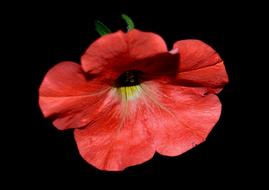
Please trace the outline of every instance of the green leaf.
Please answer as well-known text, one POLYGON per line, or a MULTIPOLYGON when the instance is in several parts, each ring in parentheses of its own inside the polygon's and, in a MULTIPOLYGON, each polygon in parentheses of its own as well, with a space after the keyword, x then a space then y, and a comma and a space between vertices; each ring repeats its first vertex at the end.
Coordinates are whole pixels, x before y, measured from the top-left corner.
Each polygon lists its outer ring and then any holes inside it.
POLYGON ((130 17, 124 14, 121 15, 121 16, 125 21, 127 23, 127 27, 128 31, 135 28, 135 27, 134 23, 130 17))
POLYGON ((111 31, 106 25, 101 22, 97 20, 95 22, 95 28, 98 33, 102 36, 107 34, 110 33, 111 33, 111 31))

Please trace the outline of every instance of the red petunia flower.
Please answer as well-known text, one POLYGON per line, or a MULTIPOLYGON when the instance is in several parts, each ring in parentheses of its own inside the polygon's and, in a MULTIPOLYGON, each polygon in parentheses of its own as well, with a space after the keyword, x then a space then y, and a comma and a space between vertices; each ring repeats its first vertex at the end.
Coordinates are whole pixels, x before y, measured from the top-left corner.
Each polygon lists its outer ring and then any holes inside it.
POLYGON ((89 163, 101 170, 118 171, 144 162, 152 158, 155 152, 169 156, 178 156, 204 141, 220 117, 221 109, 221 103, 215 94, 219 93, 228 81, 228 77, 222 60, 216 51, 204 43, 198 40, 183 40, 175 43, 172 50, 168 51, 165 43, 161 37, 156 34, 133 29, 126 33, 120 31, 103 36, 96 40, 87 50, 81 59, 81 65, 71 62, 61 62, 50 70, 46 75, 39 89, 39 103, 44 116, 52 119, 55 126, 61 130, 74 128, 74 136, 81 156, 89 163))

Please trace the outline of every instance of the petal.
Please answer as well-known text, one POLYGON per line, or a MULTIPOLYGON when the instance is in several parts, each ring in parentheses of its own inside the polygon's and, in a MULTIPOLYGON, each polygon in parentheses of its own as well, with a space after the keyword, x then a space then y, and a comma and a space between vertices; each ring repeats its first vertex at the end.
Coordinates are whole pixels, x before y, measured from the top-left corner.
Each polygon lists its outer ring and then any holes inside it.
POLYGON ((54 125, 59 129, 63 130, 64 129, 81 127, 84 126, 93 120, 97 114, 101 111, 104 106, 106 106, 105 101, 108 97, 107 95, 108 87, 101 84, 88 76, 88 78, 86 78, 85 74, 82 70, 80 65, 72 62, 62 62, 57 65, 50 70, 46 75, 40 87, 39 92, 39 104, 42 111, 45 117, 50 117, 53 121, 54 125))
POLYGON ((113 66, 118 64, 122 64, 127 61, 127 57, 128 47, 126 40, 126 35, 121 31, 119 31, 114 33, 105 35, 104 36, 99 38, 93 43, 90 46, 86 51, 84 55, 81 58, 82 67, 84 71, 89 72, 95 74, 100 72, 104 70, 109 70, 109 68, 113 68, 113 66))
POLYGON ((155 105, 155 114, 152 118, 151 127, 152 132, 154 135, 156 150, 163 155, 174 156, 182 154, 205 140, 211 130, 218 121, 221 111, 221 105, 217 96, 212 94, 204 95, 202 94, 207 90, 202 88, 191 88, 187 87, 158 84, 150 81, 145 88, 145 92, 155 105))
POLYGON ((144 124, 142 119, 139 117, 143 111, 136 107, 136 103, 132 102, 126 103, 128 102, 122 103, 119 101, 113 108, 109 110, 104 114, 94 123, 85 128, 80 129, 76 129, 74 133, 78 148, 80 153, 85 160, 97 168, 102 170, 115 171, 121 171, 127 167, 139 164, 149 160, 153 156, 155 151, 152 136, 144 124))
POLYGON ((174 49, 177 49, 180 55, 180 62, 179 64, 180 72, 188 71, 206 67, 214 65, 222 61, 220 57, 215 50, 208 45, 199 40, 183 40, 176 42, 173 46, 174 49))
POLYGON ((75 129, 75 138, 80 153, 87 162, 102 170, 117 171, 122 170, 127 167, 145 162, 151 158, 156 150, 163 155, 175 156, 181 154, 204 141, 211 130, 218 120, 221 109, 221 105, 218 99, 215 95, 204 95, 207 89, 203 88, 189 88, 158 83, 151 81, 147 81, 142 84, 143 93, 137 99, 125 102, 118 100, 110 110, 99 117, 100 119, 85 128, 75 129))
POLYGON ((221 62, 214 65, 199 69, 178 73, 177 78, 177 82, 182 85, 189 86, 196 86, 207 87, 208 91, 212 93, 218 93, 223 89, 224 85, 228 83, 228 78, 223 62, 221 62))
POLYGON ((104 36, 98 39, 88 48, 84 54, 81 59, 83 69, 87 72, 96 74, 105 71, 104 74, 108 74, 107 71, 116 71, 121 72, 136 60, 146 58, 155 55, 159 53, 167 52, 167 48, 165 43, 161 37, 156 34, 148 32, 143 32, 135 29, 130 31, 126 34, 120 31, 110 34, 104 36))
POLYGON ((146 58, 152 56, 156 54, 167 52, 167 47, 165 42, 159 35, 149 32, 143 32, 135 29, 130 31, 127 34, 128 50, 129 56, 133 59, 141 59, 146 58))
POLYGON ((177 77, 179 84, 189 86, 200 86, 207 87, 210 92, 214 93, 218 93, 228 81, 228 77, 223 62, 217 52, 212 48, 206 44, 201 41, 197 40, 183 40, 175 43, 173 48, 178 50, 180 56, 179 67, 179 72, 177 77))
POLYGON ((142 81, 153 80, 160 80, 164 81, 166 79, 174 80, 178 72, 178 62, 179 58, 178 54, 171 54, 168 52, 164 53, 162 53, 154 55, 154 56, 143 59, 141 59, 134 63, 132 67, 130 67, 130 69, 135 70, 139 70, 143 72, 143 75, 141 79, 142 81))

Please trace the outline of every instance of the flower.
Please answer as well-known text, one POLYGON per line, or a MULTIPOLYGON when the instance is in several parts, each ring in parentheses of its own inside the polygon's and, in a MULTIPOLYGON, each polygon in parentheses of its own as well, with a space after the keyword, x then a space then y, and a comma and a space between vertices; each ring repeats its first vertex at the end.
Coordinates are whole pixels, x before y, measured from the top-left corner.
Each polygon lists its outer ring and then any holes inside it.
POLYGON ((197 40, 182 40, 175 43, 172 50, 168 51, 164 40, 156 34, 133 29, 125 33, 120 31, 102 36, 90 45, 81 59, 81 65, 71 62, 62 62, 53 67, 46 75, 39 89, 39 101, 40 107, 45 117, 52 119, 54 125, 61 130, 74 128, 74 137, 81 156, 90 164, 101 170, 118 171, 134 165, 140 164, 152 158, 155 152, 168 156, 178 156, 204 141, 220 117, 221 109, 221 103, 215 94, 219 93, 228 81, 228 77, 222 60, 216 51, 201 41, 197 40))

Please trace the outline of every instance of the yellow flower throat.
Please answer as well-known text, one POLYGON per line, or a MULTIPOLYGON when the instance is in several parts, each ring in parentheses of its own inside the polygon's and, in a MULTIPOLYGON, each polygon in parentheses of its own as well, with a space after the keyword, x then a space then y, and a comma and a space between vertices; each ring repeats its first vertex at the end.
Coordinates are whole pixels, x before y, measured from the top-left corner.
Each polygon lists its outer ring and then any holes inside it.
POLYGON ((115 83, 115 87, 117 88, 117 91, 121 97, 125 100, 130 100, 136 98, 142 91, 141 84, 140 86, 141 80, 141 75, 144 74, 140 71, 136 70, 130 70, 132 71, 127 71, 121 74, 118 78, 115 83))

